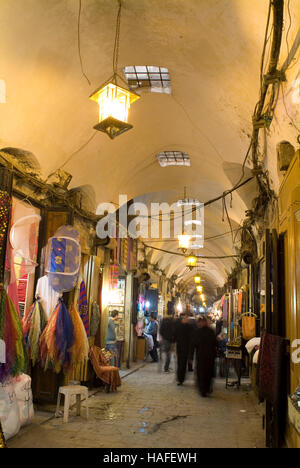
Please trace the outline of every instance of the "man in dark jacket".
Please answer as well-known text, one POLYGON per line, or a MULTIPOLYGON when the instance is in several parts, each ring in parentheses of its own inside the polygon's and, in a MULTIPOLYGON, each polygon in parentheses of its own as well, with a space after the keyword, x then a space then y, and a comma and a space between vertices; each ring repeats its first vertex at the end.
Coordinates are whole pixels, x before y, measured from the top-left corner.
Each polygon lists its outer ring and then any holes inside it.
POLYGON ((182 385, 185 379, 186 372, 192 338, 192 333, 193 329, 189 322, 189 318, 186 314, 182 314, 178 320, 175 325, 174 330, 174 339, 176 343, 177 353, 177 375, 178 385, 182 385))
POLYGON ((166 353, 166 359, 164 367, 164 372, 168 372, 169 370, 170 363, 171 357, 171 348, 172 344, 174 341, 174 320, 171 313, 168 309, 167 315, 168 314, 162 321, 160 327, 159 333, 161 338, 161 348, 163 353, 166 353))
POLYGON ((196 348, 197 364, 197 382, 199 390, 202 396, 206 397, 208 393, 211 393, 212 389, 212 381, 214 374, 214 365, 216 354, 216 345, 217 347, 216 337, 214 332, 208 325, 207 319, 203 318, 199 323, 199 327, 195 334, 194 343, 196 348))

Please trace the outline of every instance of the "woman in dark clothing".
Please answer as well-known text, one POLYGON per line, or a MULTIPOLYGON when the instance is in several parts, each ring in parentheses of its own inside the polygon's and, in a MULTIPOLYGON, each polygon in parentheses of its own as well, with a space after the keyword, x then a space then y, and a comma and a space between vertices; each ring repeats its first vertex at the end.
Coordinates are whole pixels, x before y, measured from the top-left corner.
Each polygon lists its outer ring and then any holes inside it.
POLYGON ((209 328, 207 320, 205 318, 200 321, 199 327, 195 334, 195 342, 197 361, 197 382, 199 390, 202 396, 206 397, 208 393, 211 393, 212 389, 212 380, 214 376, 214 366, 216 354, 216 344, 217 346, 216 337, 214 331, 210 328, 209 328))

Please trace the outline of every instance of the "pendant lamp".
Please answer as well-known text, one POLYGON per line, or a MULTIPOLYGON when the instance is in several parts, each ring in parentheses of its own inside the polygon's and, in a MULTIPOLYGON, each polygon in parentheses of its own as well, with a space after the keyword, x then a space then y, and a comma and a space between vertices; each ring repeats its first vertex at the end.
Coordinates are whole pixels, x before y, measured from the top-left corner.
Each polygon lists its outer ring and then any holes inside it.
POLYGON ((179 247, 183 252, 184 253, 186 252, 189 247, 191 240, 191 236, 187 234, 181 234, 183 235, 178 235, 179 247))
POLYGON ((104 132, 112 139, 125 132, 133 127, 129 122, 128 124, 129 111, 131 104, 141 97, 137 94, 132 92, 128 89, 118 85, 118 78, 128 85, 117 73, 120 30, 120 22, 122 5, 121 0, 119 0, 119 8, 117 17, 117 21, 113 60, 113 75, 100 87, 91 94, 90 99, 98 103, 99 107, 99 122, 93 127, 97 130, 104 132))
POLYGON ((196 265, 197 261, 197 257, 196 257, 192 254, 187 257, 187 261, 186 265, 191 271, 196 265))

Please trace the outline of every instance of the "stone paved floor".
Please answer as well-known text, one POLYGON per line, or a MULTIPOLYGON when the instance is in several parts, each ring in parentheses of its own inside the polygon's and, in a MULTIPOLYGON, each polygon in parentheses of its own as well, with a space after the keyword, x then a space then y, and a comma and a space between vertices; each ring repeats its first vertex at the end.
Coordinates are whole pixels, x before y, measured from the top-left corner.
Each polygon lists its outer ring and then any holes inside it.
POLYGON ((19 434, 8 442, 10 448, 32 447, 37 448, 67 447, 100 448, 133 448, 137 447, 148 448, 171 448, 234 447, 239 448, 243 447, 256 448, 264 447, 264 436, 260 412, 253 399, 248 385, 245 381, 240 391, 235 388, 225 389, 224 380, 216 380, 214 395, 205 399, 201 398, 194 388, 193 375, 189 374, 188 379, 182 388, 176 385, 174 372, 168 374, 160 373, 156 364, 149 363, 137 371, 125 377, 121 389, 116 393, 107 394, 101 391, 89 398, 90 416, 88 422, 84 418, 84 407, 81 417, 76 417, 73 409, 67 424, 63 424, 62 418, 53 418, 50 413, 37 412, 33 424, 22 429, 19 434))

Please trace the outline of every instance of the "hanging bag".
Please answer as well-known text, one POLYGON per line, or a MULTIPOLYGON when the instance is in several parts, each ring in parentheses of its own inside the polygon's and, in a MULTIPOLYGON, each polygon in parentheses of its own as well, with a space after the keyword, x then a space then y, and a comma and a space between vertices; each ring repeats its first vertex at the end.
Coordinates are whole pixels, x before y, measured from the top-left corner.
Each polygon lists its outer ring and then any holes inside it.
POLYGON ((255 316, 245 315, 242 318, 242 333, 243 337, 245 340, 249 340, 255 337, 256 335, 256 320, 255 316))

